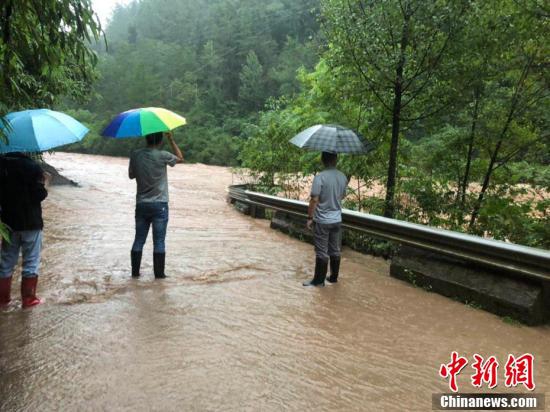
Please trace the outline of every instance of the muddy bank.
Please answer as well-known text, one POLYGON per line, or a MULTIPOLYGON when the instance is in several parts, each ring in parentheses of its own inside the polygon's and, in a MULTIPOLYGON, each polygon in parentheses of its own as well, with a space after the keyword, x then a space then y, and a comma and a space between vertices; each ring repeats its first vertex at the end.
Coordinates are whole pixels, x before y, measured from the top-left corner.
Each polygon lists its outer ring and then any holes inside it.
POLYGON ((52 176, 50 183, 50 185, 55 186, 64 186, 62 185, 77 186, 78 183, 64 176, 53 166, 45 162, 44 161, 41 165, 44 171, 48 173, 52 176))

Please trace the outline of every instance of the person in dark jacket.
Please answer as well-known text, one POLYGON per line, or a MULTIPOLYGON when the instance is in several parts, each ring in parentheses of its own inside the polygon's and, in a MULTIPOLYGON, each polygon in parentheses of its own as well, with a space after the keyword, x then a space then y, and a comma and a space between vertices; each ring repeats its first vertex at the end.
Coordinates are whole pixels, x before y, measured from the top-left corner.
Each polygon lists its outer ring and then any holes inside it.
POLYGON ((10 303, 12 273, 18 261, 20 249, 22 253, 22 270, 21 293, 23 307, 32 307, 42 302, 36 295, 36 291, 40 261, 43 224, 41 203, 47 196, 45 182, 50 176, 44 172, 39 164, 28 156, 21 153, 11 153, 0 157, 0 219, 9 229, 10 239, 2 241, 0 257, 0 306, 10 303))

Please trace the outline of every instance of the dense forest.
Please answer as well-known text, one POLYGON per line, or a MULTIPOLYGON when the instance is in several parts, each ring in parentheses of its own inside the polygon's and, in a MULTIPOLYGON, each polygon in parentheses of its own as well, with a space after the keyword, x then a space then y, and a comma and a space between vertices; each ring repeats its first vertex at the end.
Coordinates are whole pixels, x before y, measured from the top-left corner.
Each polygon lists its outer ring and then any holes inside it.
POLYGON ((71 150, 126 156, 131 148, 140 143, 133 140, 115 142, 101 138, 98 133, 114 114, 131 108, 151 106, 165 107, 184 115, 189 124, 175 133, 182 146, 188 161, 222 165, 237 165, 239 153, 247 125, 255 123, 268 98, 277 98, 297 92, 300 86, 296 75, 298 69, 312 70, 318 59, 318 0, 293 1, 289 0, 222 0, 206 1, 184 0, 142 0, 116 9, 105 31, 106 42, 100 42, 95 46, 99 56, 98 75, 91 101, 76 111, 72 102, 65 102, 63 109, 91 126, 93 134, 71 150))
MULTIPOLYGON (((142 0, 118 7, 102 33, 89 9, 90 4, 76 0, 48 1, 53 20, 62 15, 66 25, 74 24, 72 31, 63 32, 66 39, 60 40, 55 32, 49 39, 54 46, 40 50, 45 59, 30 59, 34 45, 29 39, 41 35, 32 27, 32 14, 21 14, 26 30, 13 33, 5 30, 0 54, 7 67, 1 78, 4 95, 0 112, 28 105, 53 105, 87 124, 92 131, 83 142, 66 149, 98 154, 127 156, 132 148, 143 143, 137 139, 115 141, 98 136, 102 128, 117 113, 135 107, 162 106, 186 116, 189 124, 176 131, 176 139, 183 148, 188 161, 242 167, 243 172, 261 190, 297 197, 308 185, 303 178, 319 171, 318 154, 300 151, 287 143, 300 130, 317 123, 337 123, 358 130, 377 148, 366 156, 342 156, 339 167, 352 178, 346 206, 354 209, 549 249, 550 225, 549 40, 550 8, 541 0, 299 0, 142 0), (13 51, 27 47, 28 54, 13 51)), ((0 17, 5 19, 10 8, 4 5, 0 17)))

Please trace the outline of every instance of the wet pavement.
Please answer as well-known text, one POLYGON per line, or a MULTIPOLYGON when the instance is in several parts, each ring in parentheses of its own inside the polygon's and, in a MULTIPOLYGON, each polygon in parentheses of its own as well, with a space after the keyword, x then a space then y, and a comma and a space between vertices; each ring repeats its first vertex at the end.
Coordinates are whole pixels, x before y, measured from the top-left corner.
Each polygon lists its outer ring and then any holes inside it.
MULTIPOLYGON (((171 277, 163 281, 153 280, 151 238, 145 248, 141 279, 130 279, 129 252, 133 238, 134 181, 127 180, 127 159, 58 153, 46 159, 68 177, 80 183, 80 187, 53 187, 44 205, 46 228, 39 291, 46 303, 30 310, 21 311, 18 293, 9 308, 0 311, 0 410, 91 410, 278 411, 282 410, 373 411, 431 411, 431 393, 448 392, 448 383, 438 376, 439 364, 449 361, 453 349, 471 360, 474 353, 497 356, 503 369, 508 354, 534 353, 536 393, 550 389, 550 327, 531 328, 506 323, 500 318, 388 277, 388 262, 344 249, 340 284, 318 289, 303 288, 300 283, 310 277, 314 258, 311 246, 270 229, 268 222, 244 217, 227 204, 225 190, 233 178, 228 168, 186 164, 170 169, 170 218, 167 240, 167 274, 171 277)), ((458 380, 461 390, 472 393, 470 364, 458 380)), ((505 392, 502 376, 498 392, 505 392)), ((17 273, 14 291, 20 286, 17 273)))

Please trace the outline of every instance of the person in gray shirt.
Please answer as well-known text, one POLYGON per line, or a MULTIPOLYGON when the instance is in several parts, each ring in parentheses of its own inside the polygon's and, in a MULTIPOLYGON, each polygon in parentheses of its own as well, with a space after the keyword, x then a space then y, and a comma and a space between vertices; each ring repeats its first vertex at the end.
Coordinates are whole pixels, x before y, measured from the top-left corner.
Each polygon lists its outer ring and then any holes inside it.
POLYGON ((348 179, 343 173, 336 169, 337 157, 336 153, 323 152, 321 156, 325 169, 314 177, 312 186, 308 212, 307 228, 314 231, 314 245, 316 257, 314 276, 312 280, 303 283, 304 286, 324 286, 326 279, 329 284, 337 283, 340 265, 341 243, 342 201, 346 194, 348 179), (329 262, 331 271, 330 277, 326 278, 329 262))
POLYGON ((168 206, 168 194, 167 165, 172 167, 183 162, 183 155, 170 133, 166 134, 172 149, 173 153, 168 152, 160 149, 162 145, 163 132, 146 135, 147 146, 132 153, 130 158, 129 169, 129 179, 136 179, 137 187, 135 217, 135 239, 131 251, 132 277, 139 277, 143 246, 147 238, 150 226, 152 226, 154 248, 153 259, 155 279, 167 278, 164 272, 165 264, 165 240, 169 213, 168 206))

